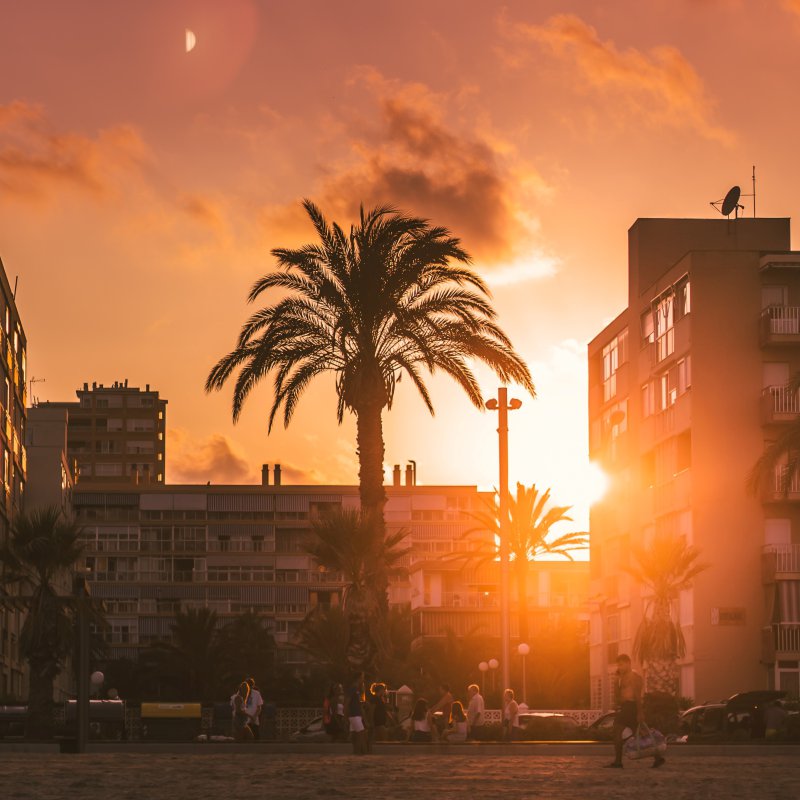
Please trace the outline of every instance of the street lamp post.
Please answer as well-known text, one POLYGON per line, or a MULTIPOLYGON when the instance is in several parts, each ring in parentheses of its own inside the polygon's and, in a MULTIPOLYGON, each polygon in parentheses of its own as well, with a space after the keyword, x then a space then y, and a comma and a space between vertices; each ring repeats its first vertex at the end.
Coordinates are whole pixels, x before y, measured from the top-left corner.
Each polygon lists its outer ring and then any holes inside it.
MULTIPOLYGON (((494 658, 489 660, 488 665, 491 671, 492 675, 492 693, 496 692, 496 671, 499 666, 498 660, 494 658)), ((506 689, 505 685, 503 688, 506 689)))
POLYGON ((509 520, 508 475, 508 424, 507 417, 508 411, 520 408, 522 404, 518 399, 507 400, 507 387, 499 387, 497 399, 489 399, 486 403, 486 409, 498 411, 499 463, 499 496, 501 591, 501 641, 503 676, 503 688, 509 688, 510 636, 509 583, 509 538, 508 534, 509 520))
POLYGON ((478 668, 481 674, 481 694, 485 697, 485 675, 489 668, 489 665, 487 661, 481 661, 478 666, 478 668))
POLYGON ((523 702, 527 707, 526 678, 526 657, 530 651, 530 646, 526 643, 520 643, 517 648, 518 652, 522 659, 522 679, 523 690, 522 692, 523 702))

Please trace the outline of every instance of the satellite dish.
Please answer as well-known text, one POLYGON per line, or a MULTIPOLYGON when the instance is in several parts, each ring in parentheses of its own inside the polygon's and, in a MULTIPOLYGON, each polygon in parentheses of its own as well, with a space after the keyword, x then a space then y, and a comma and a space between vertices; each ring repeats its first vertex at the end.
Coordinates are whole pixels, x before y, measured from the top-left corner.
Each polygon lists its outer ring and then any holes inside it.
POLYGON ((739 186, 733 186, 726 195, 722 203, 721 210, 722 215, 727 217, 736 209, 741 195, 741 190, 739 186))

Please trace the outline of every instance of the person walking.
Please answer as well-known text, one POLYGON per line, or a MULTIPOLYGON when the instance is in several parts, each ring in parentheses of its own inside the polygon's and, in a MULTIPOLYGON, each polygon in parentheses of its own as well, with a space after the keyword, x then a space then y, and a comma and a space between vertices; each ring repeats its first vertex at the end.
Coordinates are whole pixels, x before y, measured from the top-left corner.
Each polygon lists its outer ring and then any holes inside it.
MULTIPOLYGON (((629 727, 635 736, 640 725, 645 722, 643 702, 643 688, 644 684, 642 676, 633 670, 630 657, 626 654, 619 654, 616 660, 617 666, 617 679, 615 687, 615 701, 618 708, 613 727, 614 761, 608 764, 607 768, 623 768, 622 757, 625 737, 624 730, 629 727)), ((663 755, 655 753, 652 768, 661 767, 665 762, 663 755)))
POLYGON ((467 724, 468 738, 473 739, 483 739, 484 711, 485 713, 484 699, 477 684, 470 684, 467 688, 468 697, 467 724))
POLYGON ((255 679, 252 677, 247 680, 250 691, 248 696, 246 709, 249 717, 248 724, 255 740, 260 740, 260 728, 261 716, 263 705, 263 699, 261 694, 256 685, 255 679))
POLYGON ((233 708, 232 723, 232 731, 233 737, 237 742, 250 741, 253 739, 253 734, 248 724, 250 718, 247 709, 247 705, 250 689, 248 683, 243 681, 239 686, 236 693, 231 698, 233 708))
POLYGON ((386 741, 387 737, 387 727, 389 719, 389 715, 386 700, 386 685, 380 682, 376 682, 371 685, 368 697, 368 703, 370 722, 370 736, 375 741, 386 741))
POLYGON ((512 741, 515 731, 519 731, 519 706, 515 699, 514 690, 509 688, 504 691, 502 702, 502 737, 504 741, 512 741))
POLYGON ((352 681, 349 688, 347 698, 347 714, 349 722, 349 727, 354 754, 366 754, 368 750, 367 733, 364 720, 363 699, 363 692, 364 688, 363 675, 357 675, 352 681))

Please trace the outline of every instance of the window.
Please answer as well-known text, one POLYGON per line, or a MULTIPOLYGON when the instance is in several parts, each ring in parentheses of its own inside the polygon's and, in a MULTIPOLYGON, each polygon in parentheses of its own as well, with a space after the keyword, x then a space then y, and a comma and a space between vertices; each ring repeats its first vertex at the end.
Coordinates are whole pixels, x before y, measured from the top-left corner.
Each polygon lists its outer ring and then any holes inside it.
POLYGON ((654 390, 654 385, 651 381, 642 386, 642 414, 644 418, 652 415, 656 412, 656 394, 654 390))
POLYGON ((691 312, 691 301, 690 282, 687 274, 675 284, 675 321, 678 321, 691 312))
POLYGON ((772 306, 788 306, 788 287, 784 285, 764 285, 761 290, 762 302, 762 310, 772 306))
POLYGON ((616 395, 616 374, 621 364, 625 363, 628 359, 627 348, 628 333, 627 329, 619 334, 608 344, 603 349, 603 401, 605 402, 616 395))
POLYGON ((123 474, 122 463, 110 462, 108 463, 99 463, 95 464, 95 475, 107 477, 110 476, 120 476, 123 474))
POLYGON ((657 378, 656 411, 663 411, 675 404, 678 397, 687 391, 691 384, 691 366, 690 357, 687 356, 657 378))

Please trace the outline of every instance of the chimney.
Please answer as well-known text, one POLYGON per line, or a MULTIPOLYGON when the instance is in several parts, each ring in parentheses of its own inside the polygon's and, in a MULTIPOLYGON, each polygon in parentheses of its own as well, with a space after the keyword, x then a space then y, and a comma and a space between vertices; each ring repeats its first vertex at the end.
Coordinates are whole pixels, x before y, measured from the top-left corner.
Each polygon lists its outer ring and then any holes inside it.
POLYGON ((150 384, 148 383, 147 382, 145 391, 148 392, 150 391, 150 384))
POLYGON ((83 389, 85 392, 88 391, 88 382, 84 382, 83 387, 83 389))
POLYGON ((274 486, 281 486, 281 465, 276 463, 274 466, 274 486))
POLYGON ((405 483, 408 488, 414 485, 414 481, 413 468, 411 464, 407 464, 405 471, 405 483))
POLYGON ((395 464, 393 468, 393 486, 397 487, 401 486, 401 469, 399 464, 395 464))
POLYGON ((261 480, 262 486, 270 486, 269 465, 267 464, 263 464, 261 471, 261 480))

